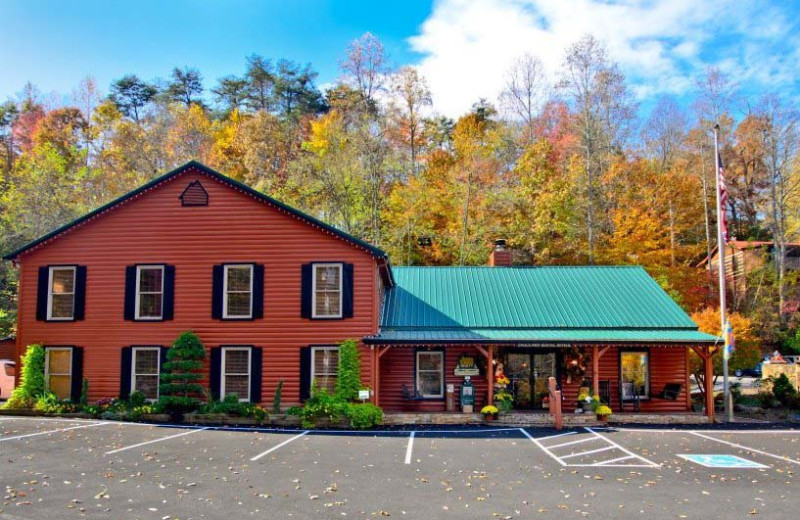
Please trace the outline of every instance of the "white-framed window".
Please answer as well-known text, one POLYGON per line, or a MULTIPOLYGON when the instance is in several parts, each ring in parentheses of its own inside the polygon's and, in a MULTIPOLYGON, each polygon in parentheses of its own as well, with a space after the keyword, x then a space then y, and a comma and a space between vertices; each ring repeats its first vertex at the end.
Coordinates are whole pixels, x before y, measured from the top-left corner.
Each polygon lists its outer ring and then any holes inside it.
POLYGON ((318 389, 324 388, 330 393, 334 393, 336 389, 336 384, 338 379, 339 357, 339 347, 335 346, 320 346, 311 348, 311 380, 318 389))
POLYGON ((46 356, 45 369, 45 378, 46 390, 53 393, 60 399, 69 399, 71 395, 72 369, 72 348, 68 347, 54 347, 45 349, 46 356))
POLYGON ((74 319, 75 288, 76 286, 76 266, 49 267, 47 319, 56 321, 61 320, 70 320, 74 319))
POLYGON ((220 400, 224 399, 227 395, 236 394, 242 402, 250 401, 251 356, 251 347, 222 347, 221 352, 221 390, 220 400))
POLYGON ((246 318, 252 318, 253 301, 253 265, 249 264, 232 264, 224 266, 224 276, 223 285, 224 289, 223 300, 223 318, 229 319, 246 318))
POLYGON ((136 288, 135 311, 135 319, 140 320, 159 320, 163 318, 164 269, 164 265, 142 265, 136 267, 136 288))
POLYGON ((341 318, 343 303, 342 299, 343 267, 342 263, 321 263, 313 265, 312 288, 312 318, 341 318))
POLYGON ((133 347, 131 367, 132 371, 131 378, 131 393, 138 391, 144 395, 146 399, 153 401, 157 400, 159 395, 160 365, 161 351, 160 347, 133 347))
POLYGON ((444 352, 440 351, 417 351, 416 356, 416 370, 417 392, 424 398, 439 398, 444 397, 444 352))
POLYGON ((650 371, 649 352, 646 350, 624 350, 620 352, 620 366, 622 386, 622 394, 623 400, 629 400, 635 397, 644 398, 649 398, 650 376, 650 371))

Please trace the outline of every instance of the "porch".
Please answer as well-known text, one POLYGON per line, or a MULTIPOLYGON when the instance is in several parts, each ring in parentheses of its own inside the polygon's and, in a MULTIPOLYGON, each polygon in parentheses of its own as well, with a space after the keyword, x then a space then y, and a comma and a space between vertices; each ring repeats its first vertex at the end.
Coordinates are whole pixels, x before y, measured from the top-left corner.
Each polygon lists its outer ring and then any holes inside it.
MULTIPOLYGON (((371 346, 369 369, 375 384, 374 400, 387 412, 386 424, 476 424, 484 421, 478 413, 485 404, 496 403, 496 391, 513 396, 513 412, 502 414, 499 424, 529 425, 550 424, 547 379, 554 376, 561 391, 564 424, 595 424, 594 415, 572 413, 579 407, 578 398, 581 387, 588 387, 593 395, 598 395, 613 411, 612 421, 622 423, 689 424, 713 422, 714 410, 710 403, 714 392, 706 391, 705 412, 694 412, 690 392, 689 351, 693 350, 703 359, 706 375, 713 372, 711 359, 717 347, 706 345, 636 343, 611 345, 605 344, 506 343, 502 344, 410 344, 376 345, 371 346), (463 358, 472 359, 477 368, 470 378, 475 396, 474 414, 461 414, 459 405, 460 391, 465 379, 458 369, 463 358), (420 362, 434 363, 432 371, 420 376, 420 362), (506 387, 495 385, 498 372, 510 380, 506 387), (447 387, 453 390, 452 405, 448 404, 447 387)), ((714 377, 705 377, 710 384, 714 377)))

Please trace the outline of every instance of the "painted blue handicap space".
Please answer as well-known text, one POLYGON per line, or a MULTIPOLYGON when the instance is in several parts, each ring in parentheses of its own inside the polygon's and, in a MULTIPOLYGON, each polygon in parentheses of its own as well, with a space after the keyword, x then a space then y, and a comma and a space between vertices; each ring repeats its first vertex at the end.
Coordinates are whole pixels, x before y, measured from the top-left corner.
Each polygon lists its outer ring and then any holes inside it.
POLYGON ((769 467, 734 455, 708 454, 678 454, 678 456, 684 459, 709 468, 728 468, 735 469, 739 468, 760 469, 769 467))

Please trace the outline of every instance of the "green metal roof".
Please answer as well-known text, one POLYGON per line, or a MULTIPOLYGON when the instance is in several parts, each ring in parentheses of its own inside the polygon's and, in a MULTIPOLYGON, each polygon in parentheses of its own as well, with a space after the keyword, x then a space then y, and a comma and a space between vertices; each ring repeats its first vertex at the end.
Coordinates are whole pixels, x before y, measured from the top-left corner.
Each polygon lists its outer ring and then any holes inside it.
POLYGON ((376 343, 469 341, 478 342, 569 342, 714 342, 718 338, 697 331, 697 326, 688 316, 641 267, 594 266, 590 267, 548 266, 544 267, 393 267, 396 286, 387 292, 379 335, 365 340, 376 343))

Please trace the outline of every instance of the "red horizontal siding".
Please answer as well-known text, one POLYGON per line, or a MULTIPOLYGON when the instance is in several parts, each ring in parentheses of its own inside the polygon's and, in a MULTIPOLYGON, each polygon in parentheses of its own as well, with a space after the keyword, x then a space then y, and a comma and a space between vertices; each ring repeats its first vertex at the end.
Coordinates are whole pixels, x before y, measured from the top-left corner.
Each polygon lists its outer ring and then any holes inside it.
MULTIPOLYGON (((391 348, 380 360, 380 405, 387 411, 406 411, 437 412, 446 411, 446 403, 444 399, 438 399, 411 401, 404 399, 402 395, 402 386, 406 385, 409 390, 413 392, 415 381, 415 353, 417 349, 413 347, 398 346, 391 348)), ((453 374, 460 354, 466 352, 479 360, 484 358, 473 346, 448 346, 446 350, 444 371, 445 377, 445 384, 454 384, 456 410, 460 411, 459 400, 459 391, 464 378, 453 374)), ((485 374, 470 378, 475 387, 475 406, 478 410, 487 400, 487 387, 485 374)))
MULTIPOLYGON (((689 398, 687 361, 688 357, 687 346, 652 346, 641 348, 650 352, 650 391, 651 399, 641 401, 640 410, 644 412, 684 412, 691 409, 689 398), (677 400, 666 400, 652 397, 663 391, 664 386, 669 383, 678 383, 683 385, 681 392, 677 400)), ((620 411, 619 392, 619 354, 621 348, 634 348, 613 346, 600 358, 599 369, 600 373, 599 381, 611 381, 611 408, 615 411, 620 411)), ((577 404, 577 397, 581 381, 579 377, 570 383, 562 382, 566 411, 572 411, 577 404)), ((588 367, 589 372, 586 376, 591 377, 591 361, 588 367)), ((626 411, 632 411, 632 404, 629 404, 626 411)), ((591 346, 587 350, 591 359, 591 346)))
MULTIPOLYGON (((19 346, 36 343, 84 346, 84 376, 90 380, 90 399, 115 396, 119 394, 120 348, 136 344, 170 345, 181 331, 191 330, 197 333, 208 348, 222 344, 241 343, 263 347, 263 375, 262 401, 271 402, 278 380, 284 379, 283 401, 287 406, 299 401, 299 370, 300 348, 312 344, 329 344, 377 332, 377 265, 370 253, 326 231, 215 180, 191 168, 183 173, 20 257, 19 346), (345 320, 313 321, 300 318, 301 284, 301 265, 314 261, 342 261, 354 264, 354 318, 345 320), (264 319, 240 322, 212 320, 211 315, 212 265, 226 262, 255 262, 265 265, 264 319), (125 266, 137 263, 166 263, 176 266, 174 321, 161 322, 132 322, 123 320, 125 280, 125 266), (38 267, 51 264, 87 265, 86 314, 85 321, 57 323, 35 321, 38 267), (193 180, 199 180, 210 196, 208 207, 183 207, 178 197, 193 180)), ((362 349, 363 367, 368 367, 368 349, 362 349)), ((363 372, 364 384, 371 385, 369 368, 363 372)))

